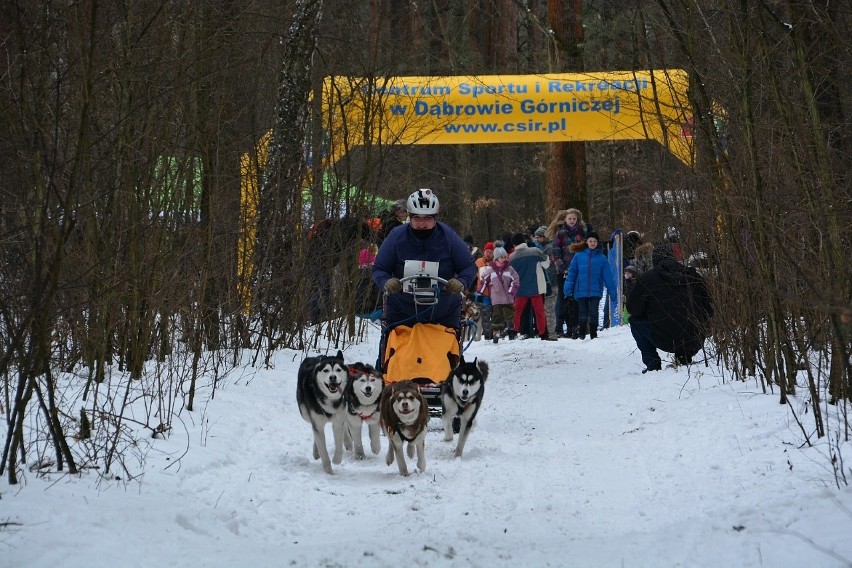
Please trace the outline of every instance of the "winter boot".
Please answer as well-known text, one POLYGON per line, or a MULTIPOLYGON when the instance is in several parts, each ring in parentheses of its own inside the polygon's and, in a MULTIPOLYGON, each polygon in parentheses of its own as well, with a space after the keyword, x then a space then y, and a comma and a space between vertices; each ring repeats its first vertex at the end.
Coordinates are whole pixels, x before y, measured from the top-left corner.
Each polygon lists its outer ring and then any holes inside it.
POLYGON ((597 338, 597 326, 593 324, 592 324, 589 331, 590 339, 593 339, 597 338))
POLYGON ((583 323, 584 324, 580 324, 578 329, 577 336, 578 339, 583 340, 585 339, 587 330, 587 324, 583 323))

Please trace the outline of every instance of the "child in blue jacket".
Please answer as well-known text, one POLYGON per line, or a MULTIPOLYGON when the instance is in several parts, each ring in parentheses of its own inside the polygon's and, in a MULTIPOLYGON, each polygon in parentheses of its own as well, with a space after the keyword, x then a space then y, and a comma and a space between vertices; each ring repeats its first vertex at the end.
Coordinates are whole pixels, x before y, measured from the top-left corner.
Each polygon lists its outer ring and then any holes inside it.
POLYGON ((591 231, 586 236, 585 243, 570 245, 574 255, 571 261, 566 278, 563 291, 566 298, 572 297, 577 302, 579 310, 579 339, 584 339, 587 331, 592 339, 597 338, 597 329, 598 307, 603 294, 604 284, 608 290, 616 290, 617 287, 606 256, 598 249, 599 239, 597 232, 591 231))

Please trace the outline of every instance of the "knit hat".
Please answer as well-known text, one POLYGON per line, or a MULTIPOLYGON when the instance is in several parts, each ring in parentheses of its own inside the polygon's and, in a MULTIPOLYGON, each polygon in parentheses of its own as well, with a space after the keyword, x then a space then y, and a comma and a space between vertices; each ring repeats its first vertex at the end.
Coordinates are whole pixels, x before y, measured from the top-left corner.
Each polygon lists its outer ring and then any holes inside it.
POLYGON ((593 231, 589 231, 586 235, 586 240, 590 239, 588 238, 593 238, 599 241, 600 241, 600 237, 596 231, 592 230, 593 231))
POLYGON ((539 226, 535 231, 534 236, 538 237, 541 236, 545 236, 546 234, 547 228, 544 226, 539 226))
POLYGON ((656 243, 654 247, 652 255, 652 263, 654 268, 660 267, 662 263, 668 260, 674 261, 675 257, 671 245, 667 243, 656 243))
POLYGON ((629 265, 624 268, 624 273, 632 273, 634 276, 638 274, 637 268, 632 265, 629 265))
POLYGON ((495 248, 495 246, 493 242, 488 242, 484 245, 483 250, 494 250, 495 248))
POLYGON ((495 260, 502 258, 506 258, 508 255, 506 250, 502 247, 498 247, 494 248, 494 255, 493 255, 495 260))
POLYGON ((515 233, 512 237, 511 241, 513 246, 515 246, 526 243, 527 240, 525 235, 522 233, 515 233))

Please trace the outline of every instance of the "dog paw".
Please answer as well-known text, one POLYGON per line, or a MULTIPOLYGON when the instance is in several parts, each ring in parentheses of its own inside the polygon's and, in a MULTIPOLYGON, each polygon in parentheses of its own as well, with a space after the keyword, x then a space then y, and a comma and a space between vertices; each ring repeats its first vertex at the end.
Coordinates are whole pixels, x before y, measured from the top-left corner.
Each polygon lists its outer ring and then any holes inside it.
POLYGON ((357 453, 359 452, 356 452, 355 457, 355 459, 360 461, 365 459, 365 455, 363 452, 357 453))
POLYGON ((450 442, 453 440, 453 436, 452 432, 445 432, 443 440, 446 442, 450 442))

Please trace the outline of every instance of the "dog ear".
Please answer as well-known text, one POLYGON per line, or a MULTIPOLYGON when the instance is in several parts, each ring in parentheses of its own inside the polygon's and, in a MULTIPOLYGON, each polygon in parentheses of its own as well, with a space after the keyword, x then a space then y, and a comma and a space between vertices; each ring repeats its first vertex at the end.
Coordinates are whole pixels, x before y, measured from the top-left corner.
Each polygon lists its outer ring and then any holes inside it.
POLYGON ((342 361, 343 361, 344 357, 343 352, 340 350, 338 350, 336 357, 342 361))
POLYGON ((447 355, 449 362, 451 370, 456 368, 460 364, 464 362, 463 355, 464 354, 456 355, 451 352, 447 352, 447 355))

